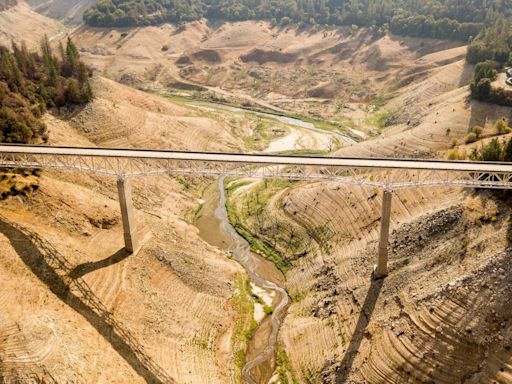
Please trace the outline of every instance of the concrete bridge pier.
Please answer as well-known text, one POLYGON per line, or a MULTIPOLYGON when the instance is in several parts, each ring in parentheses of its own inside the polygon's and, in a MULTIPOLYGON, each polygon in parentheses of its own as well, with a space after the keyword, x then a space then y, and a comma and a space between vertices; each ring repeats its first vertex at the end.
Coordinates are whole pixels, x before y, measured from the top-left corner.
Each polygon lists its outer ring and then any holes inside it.
POLYGON ((135 253, 139 250, 139 245, 137 237, 136 225, 132 200, 131 187, 128 179, 123 177, 118 177, 117 183, 121 213, 123 226, 125 246, 126 252, 135 253))
POLYGON ((374 277, 378 279, 386 277, 388 274, 388 249, 390 226, 390 220, 392 200, 392 196, 393 192, 390 190, 384 190, 382 208, 381 225, 379 245, 378 252, 378 256, 377 263, 374 269, 374 277))

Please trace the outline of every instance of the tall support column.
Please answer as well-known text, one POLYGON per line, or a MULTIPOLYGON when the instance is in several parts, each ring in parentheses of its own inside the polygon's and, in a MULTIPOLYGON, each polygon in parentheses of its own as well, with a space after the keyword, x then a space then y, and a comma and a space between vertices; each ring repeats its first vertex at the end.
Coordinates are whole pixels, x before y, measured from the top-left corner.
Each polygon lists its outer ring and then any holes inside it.
POLYGON ((118 191, 124 234, 125 248, 128 252, 133 253, 137 251, 139 246, 138 244, 136 228, 133 205, 132 201, 131 186, 128 179, 121 177, 117 180, 118 191))
POLYGON ((382 278, 388 276, 388 245, 389 241, 390 221, 391 210, 392 200, 392 191, 385 189, 383 197, 381 225, 380 238, 378 252, 378 256, 377 265, 375 266, 374 275, 375 278, 382 278))

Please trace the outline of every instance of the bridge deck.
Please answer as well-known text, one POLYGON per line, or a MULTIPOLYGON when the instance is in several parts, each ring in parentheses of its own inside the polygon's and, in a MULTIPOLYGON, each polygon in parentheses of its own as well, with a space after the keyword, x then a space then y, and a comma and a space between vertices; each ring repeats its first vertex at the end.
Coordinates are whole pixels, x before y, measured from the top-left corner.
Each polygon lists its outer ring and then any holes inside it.
POLYGON ((256 177, 282 177, 299 180, 330 180, 341 183, 361 185, 385 189, 382 209, 381 232, 375 277, 383 277, 387 275, 388 242, 392 195, 394 189, 414 188, 430 186, 453 185, 463 187, 470 187, 504 189, 512 189, 512 164, 431 160, 393 159, 346 158, 214 153, 168 151, 159 150, 62 147, 11 145, 0 145, 0 167, 31 168, 45 168, 99 173, 117 176, 126 247, 127 251, 134 252, 138 249, 134 211, 131 201, 129 177, 165 174, 189 174, 214 175, 227 174, 256 177))
POLYGON ((164 150, 104 148, 69 147, 51 146, 15 145, 1 144, 0 149, 0 154, 16 154, 87 157, 134 159, 170 160, 231 163, 236 164, 293 165, 358 168, 389 169, 420 170, 451 171, 478 172, 512 172, 512 164, 507 163, 460 161, 401 159, 365 158, 348 158, 270 155, 191 152, 164 150))

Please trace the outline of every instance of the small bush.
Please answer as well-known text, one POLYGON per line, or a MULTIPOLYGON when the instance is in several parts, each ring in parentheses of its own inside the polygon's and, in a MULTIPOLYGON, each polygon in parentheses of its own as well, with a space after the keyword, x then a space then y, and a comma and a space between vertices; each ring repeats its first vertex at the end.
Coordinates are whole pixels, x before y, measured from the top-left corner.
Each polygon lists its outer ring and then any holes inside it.
POLYGON ((465 150, 461 151, 460 152, 458 148, 454 148, 453 150, 449 152, 448 156, 448 160, 454 161, 459 160, 465 160, 467 157, 467 153, 465 150))
POLYGON ((501 135, 502 134, 508 133, 509 129, 508 122, 508 120, 504 118, 500 119, 498 119, 495 124, 495 127, 496 133, 501 135))
POLYGON ((465 136, 464 140, 466 144, 473 143, 477 141, 478 140, 478 136, 473 132, 471 132, 465 136))
POLYGON ((169 46, 168 45, 164 45, 161 47, 161 51, 165 52, 169 50, 169 46))
POLYGON ((476 136, 478 138, 480 138, 483 131, 483 128, 480 126, 474 126, 472 130, 473 134, 474 132, 476 136))
POLYGON ((487 161, 498 161, 502 160, 502 156, 503 150, 502 144, 495 138, 494 138, 485 146, 480 150, 480 160, 487 161))
POLYGON ((281 26, 286 26, 290 24, 291 23, 291 19, 288 17, 286 16, 282 18, 280 22, 281 26))

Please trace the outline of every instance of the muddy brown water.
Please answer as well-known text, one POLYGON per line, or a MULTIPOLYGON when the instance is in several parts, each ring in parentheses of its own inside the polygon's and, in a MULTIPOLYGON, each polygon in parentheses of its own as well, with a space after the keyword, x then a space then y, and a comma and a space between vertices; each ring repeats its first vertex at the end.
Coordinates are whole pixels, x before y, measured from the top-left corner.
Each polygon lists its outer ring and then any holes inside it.
POLYGON ((203 207, 201 217, 195 222, 202 238, 209 243, 232 253, 234 259, 238 261, 247 272, 252 283, 265 290, 275 292, 272 315, 268 316, 258 325, 248 346, 245 364, 242 370, 242 377, 244 382, 252 384, 267 384, 276 368, 276 348, 279 329, 284 319, 289 302, 289 298, 284 288, 284 277, 274 264, 257 254, 250 251, 250 246, 246 240, 238 234, 229 222, 225 206, 226 200, 223 176, 217 182, 212 184, 206 191, 204 197, 205 202, 203 207))

